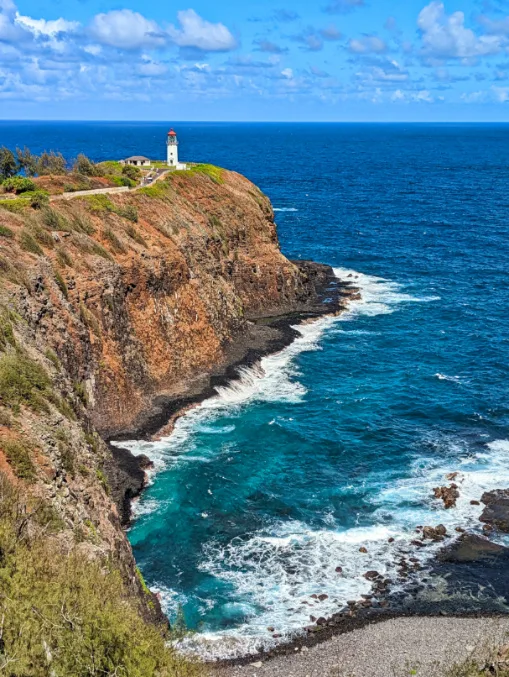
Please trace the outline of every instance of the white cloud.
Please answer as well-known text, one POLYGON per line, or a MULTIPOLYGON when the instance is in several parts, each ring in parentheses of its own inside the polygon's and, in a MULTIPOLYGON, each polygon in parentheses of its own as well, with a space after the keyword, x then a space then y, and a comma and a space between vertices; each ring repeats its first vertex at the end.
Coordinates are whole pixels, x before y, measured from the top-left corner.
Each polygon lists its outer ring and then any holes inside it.
POLYGON ((352 52, 356 54, 378 53, 382 53, 387 50, 387 46, 384 40, 376 36, 365 36, 359 39, 351 39, 348 44, 348 49, 352 52))
POLYGON ((62 18, 56 20, 34 19, 27 16, 23 16, 16 12, 15 19, 15 23, 22 28, 30 32, 37 37, 43 36, 50 37, 55 37, 60 34, 76 32, 80 27, 79 22, 73 21, 68 21, 62 18))
POLYGON ((491 89, 497 102, 501 103, 505 103, 509 101, 509 87, 499 87, 493 86, 491 89))
POLYGON ((484 55, 494 54, 500 51, 501 43, 499 36, 484 35, 478 36, 470 29, 465 26, 465 14, 459 11, 447 16, 443 3, 435 0, 421 10, 418 19, 418 26, 422 35, 423 54, 432 59, 446 59, 450 58, 469 59, 484 55))
POLYGON ((89 28, 90 34, 99 42, 114 47, 124 49, 136 49, 146 47, 163 47, 166 41, 166 37, 156 22, 146 18, 137 12, 127 9, 122 9, 96 15, 92 21, 89 28))
POLYGON ((281 75, 286 79, 290 80, 293 79, 294 75, 293 71, 291 68, 287 68, 281 71, 281 75))
POLYGON ((174 43, 180 47, 187 48, 192 48, 207 52, 224 52, 232 50, 237 46, 237 42, 227 27, 221 23, 211 23, 200 17, 193 9, 183 11, 179 11, 177 15, 180 27, 171 26, 168 31, 170 37, 174 43))

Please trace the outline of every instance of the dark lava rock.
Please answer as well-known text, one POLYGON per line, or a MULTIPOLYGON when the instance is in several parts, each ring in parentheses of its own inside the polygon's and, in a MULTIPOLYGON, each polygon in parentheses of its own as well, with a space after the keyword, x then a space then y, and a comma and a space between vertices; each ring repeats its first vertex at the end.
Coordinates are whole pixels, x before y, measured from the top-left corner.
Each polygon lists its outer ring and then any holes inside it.
POLYGON ((329 598, 327 594, 321 594, 318 596, 318 600, 321 601, 323 601, 329 598))
POLYGON ((481 504, 480 501, 475 500, 471 500, 470 503, 471 505, 478 506, 481 504))
POLYGON ((392 543, 396 540, 392 537, 390 537, 388 540, 389 543, 392 543))
POLYGON ((504 532, 509 533, 509 490, 497 490, 484 493, 481 500, 486 506, 480 518, 480 520, 504 532))
POLYGON ((359 552, 366 554, 367 554, 367 550, 364 546, 360 548, 359 547, 359 552))
POLYGON ((327 624, 327 622, 326 618, 322 617, 321 617, 317 619, 316 623, 318 626, 322 626, 327 624))
POLYGON ((338 568, 337 566, 335 570, 336 572, 337 573, 342 573, 343 571, 342 567, 338 566, 338 568))
POLYGON ((417 540, 413 540, 412 542, 411 540, 411 544, 418 547, 424 547, 425 544, 421 541, 417 540))
POLYGON ((478 562, 482 560, 496 558, 500 556, 509 556, 509 548, 494 543, 485 538, 472 534, 466 533, 461 536, 453 543, 445 547, 438 555, 439 562, 462 563, 478 562))
POLYGON ((365 573, 364 576, 367 580, 373 580, 379 577, 379 572, 375 570, 370 570, 365 573))

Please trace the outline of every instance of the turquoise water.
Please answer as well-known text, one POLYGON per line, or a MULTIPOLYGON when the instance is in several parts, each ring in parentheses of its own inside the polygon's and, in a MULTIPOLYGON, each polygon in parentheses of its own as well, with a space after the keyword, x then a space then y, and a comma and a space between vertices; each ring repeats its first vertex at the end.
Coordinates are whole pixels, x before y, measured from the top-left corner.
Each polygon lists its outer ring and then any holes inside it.
MULTIPOLYGON (((181 604, 189 626, 199 631, 186 644, 204 656, 232 656, 276 642, 309 624, 309 614, 326 615, 370 588, 362 574, 369 568, 392 574, 397 548, 409 549, 416 525, 444 523, 450 527, 476 525, 481 508, 469 504, 487 488, 509 487, 509 411, 508 398, 509 332, 509 126, 489 125, 225 125, 178 124, 183 159, 205 160, 243 172, 273 199, 283 251, 293 258, 309 258, 335 266, 338 276, 356 280, 363 296, 343 317, 302 327, 302 337, 281 353, 264 359, 259 368, 241 373, 239 380, 179 420, 174 435, 158 443, 132 442, 130 447, 155 459, 152 483, 136 507, 136 520, 129 534, 141 570, 172 619, 181 604), (449 512, 431 498, 433 486, 444 482, 445 473, 460 470, 458 508, 449 512), (329 598, 318 604, 309 596, 323 593, 329 598), (303 139, 312 159, 300 157, 303 139)), ((32 127, 34 141, 70 154, 82 149, 96 159, 136 152, 156 156, 167 125, 61 125, 32 127)), ((0 122, 0 143, 31 145, 25 128, 0 122)))

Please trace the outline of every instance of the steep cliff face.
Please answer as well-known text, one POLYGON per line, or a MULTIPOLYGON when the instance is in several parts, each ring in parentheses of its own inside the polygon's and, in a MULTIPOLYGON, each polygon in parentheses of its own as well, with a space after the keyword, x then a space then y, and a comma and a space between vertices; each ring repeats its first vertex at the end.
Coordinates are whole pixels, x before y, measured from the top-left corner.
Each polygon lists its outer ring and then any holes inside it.
MULTIPOLYGON (((81 550, 89 557, 111 555, 148 618, 158 616, 152 600, 144 593, 111 491, 122 500, 122 487, 107 485, 116 482, 111 452, 100 438, 131 433, 142 425, 158 403, 161 409, 160 424, 164 422, 166 404, 191 398, 210 387, 215 374, 245 357, 250 349, 263 351, 281 336, 275 319, 272 327, 254 325, 256 318, 303 312, 312 315, 323 311, 322 298, 331 292, 331 271, 325 267, 291 263, 280 253, 271 203, 251 182, 236 174, 209 167, 198 167, 189 172, 174 174, 150 187, 122 195, 98 195, 52 202, 50 206, 39 210, 24 208, 16 213, 0 207, 0 470, 43 500, 57 514, 62 526, 56 538, 64 547, 81 550)), ((336 296, 330 310, 339 308, 336 296)))

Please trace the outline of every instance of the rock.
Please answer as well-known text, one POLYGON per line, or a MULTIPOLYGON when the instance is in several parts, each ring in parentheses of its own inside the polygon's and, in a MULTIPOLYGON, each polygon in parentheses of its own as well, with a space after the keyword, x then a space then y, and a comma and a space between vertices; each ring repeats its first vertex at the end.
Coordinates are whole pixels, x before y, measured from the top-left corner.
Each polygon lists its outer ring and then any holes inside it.
POLYGON ((457 527, 456 526, 455 531, 459 533, 464 533, 465 531, 465 529, 461 527, 457 527))
POLYGON ((459 473, 458 471, 454 472, 453 472, 446 475, 446 479, 449 481, 453 481, 458 477, 459 473))
POLYGON ((442 500, 446 509, 451 509, 449 508, 455 507, 457 499, 460 495, 456 484, 453 483, 448 487, 445 486, 433 488, 434 498, 442 500))
POLYGON ((251 667, 260 668, 264 665, 263 664, 261 661, 258 661, 250 664, 251 667))
POLYGON ((477 506, 481 505, 480 501, 475 500, 471 500, 470 503, 472 505, 477 506))
POLYGON ((447 533, 447 531, 444 525, 439 525, 434 528, 430 526, 425 526, 423 529, 423 538, 437 541, 442 540, 447 533))
POLYGON ((480 517, 481 521, 504 532, 509 533, 509 490, 495 490, 497 491, 487 492, 482 495, 481 500, 485 507, 480 517))
POLYGON ((342 567, 341 566, 337 566, 339 567, 336 567, 335 572, 338 573, 342 573, 343 571, 342 567))
POLYGON ((321 617, 317 619, 316 624, 319 626, 323 626, 327 624, 327 622, 326 618, 322 617, 321 617))
POLYGON ((412 542, 411 540, 411 544, 418 547, 423 547, 426 545, 421 541, 417 540, 413 540, 412 542))
POLYGON ((321 601, 323 601, 329 598, 327 594, 321 594, 318 596, 318 600, 321 601))
POLYGON ((509 556, 509 548, 494 543, 485 538, 472 534, 464 533, 454 542, 443 549, 438 555, 438 559, 443 562, 458 563, 478 562, 484 559, 491 559, 495 557, 505 556, 509 556))
POLYGON ((357 601, 349 600, 351 601, 347 601, 347 605, 351 607, 355 607, 357 605, 357 601))
POLYGON ((315 616, 311 615, 310 617, 310 621, 313 623, 315 623, 317 619, 315 616))
POLYGON ((364 546, 360 548, 359 547, 359 552, 366 554, 368 553, 368 550, 364 546))
POLYGON ((374 570, 370 570, 365 573, 364 576, 367 580, 373 580, 379 577, 379 575, 378 571, 374 570))
POLYGON ((312 594, 310 597, 313 599, 318 599, 318 595, 316 594, 312 594))
POLYGON ((274 633, 275 628, 273 627, 268 627, 267 630, 272 633, 273 631, 274 633))
POLYGON ((390 537, 388 540, 389 543, 392 543, 396 540, 392 537, 390 537))

